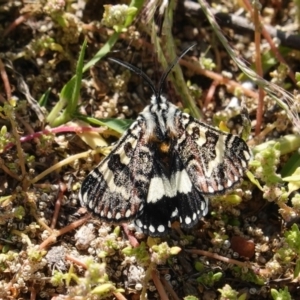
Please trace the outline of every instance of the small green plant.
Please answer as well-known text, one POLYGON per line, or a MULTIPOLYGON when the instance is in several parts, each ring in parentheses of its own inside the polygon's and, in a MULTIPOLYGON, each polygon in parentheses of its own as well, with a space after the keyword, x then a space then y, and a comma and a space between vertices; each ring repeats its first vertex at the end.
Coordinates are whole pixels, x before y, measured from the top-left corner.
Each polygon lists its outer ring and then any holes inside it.
POLYGON ((292 249, 297 253, 299 254, 300 252, 300 233, 299 228, 297 224, 293 224, 290 231, 288 231, 285 233, 285 237, 286 241, 291 249, 292 249))
POLYGON ((148 252, 146 243, 142 242, 138 247, 134 248, 130 246, 127 247, 122 250, 122 253, 128 256, 134 256, 138 262, 139 262, 143 265, 149 265, 150 261, 150 257, 149 252, 148 252))
POLYGON ((172 255, 177 255, 181 250, 181 248, 174 246, 176 247, 171 247, 165 242, 164 242, 157 245, 153 245, 151 248, 152 253, 151 256, 151 261, 156 264, 160 265, 165 264, 168 258, 172 255))
POLYGON ((172 255, 177 255, 181 250, 181 248, 174 246, 176 247, 169 247, 167 243, 165 242, 158 244, 154 244, 150 246, 150 251, 147 246, 146 243, 142 242, 139 246, 135 248, 129 247, 124 248, 122 251, 125 255, 130 256, 135 256, 136 260, 143 264, 144 265, 149 265, 150 262, 158 265, 165 264, 168 258, 172 255), (150 252, 151 254, 148 253, 150 252))
POLYGON ((230 285, 226 284, 222 289, 218 289, 218 290, 221 294, 220 300, 245 300, 247 296, 247 294, 245 293, 241 295, 239 295, 239 294, 236 290, 232 289, 230 285))
POLYGON ((102 263, 103 264, 96 263, 89 259, 86 264, 87 265, 87 269, 85 273, 85 276, 81 278, 76 275, 73 265, 71 265, 68 273, 63 273, 59 271, 55 271, 51 279, 51 283, 55 286, 62 286, 65 282, 67 286, 69 286, 70 291, 69 294, 72 297, 80 296, 79 300, 80 299, 89 299, 93 297, 93 295, 98 297, 101 299, 110 296, 114 292, 123 292, 123 289, 117 289, 114 284, 110 282, 105 270, 106 266, 102 263), (70 286, 72 280, 78 283, 74 286, 70 286))
POLYGON ((197 282, 205 286, 206 287, 213 287, 215 283, 219 281, 222 277, 222 273, 220 272, 213 273, 212 271, 205 273, 200 276, 197 278, 197 282))
POLYGON ((292 300, 292 299, 287 287, 286 286, 283 290, 281 289, 280 288, 278 292, 276 289, 271 289, 271 295, 274 300, 292 300))
POLYGON ((284 264, 288 264, 293 260, 295 255, 294 251, 290 248, 286 246, 281 248, 276 251, 275 257, 280 263, 284 264))
POLYGON ((265 148, 265 149, 257 153, 256 154, 254 159, 251 163, 251 165, 255 167, 256 169, 255 175, 268 185, 276 184, 280 182, 281 182, 281 178, 279 174, 276 173, 277 167, 279 163, 280 154, 279 145, 280 144, 275 144, 274 146, 265 148))
POLYGON ((205 53, 201 54, 201 55, 199 59, 200 66, 204 69, 208 70, 212 70, 216 68, 216 65, 212 59, 213 58, 207 57, 207 53, 209 52, 210 48, 208 48, 205 53))
POLYGON ((19 219, 19 220, 23 219, 23 218, 25 215, 25 210, 23 206, 19 206, 14 208, 13 208, 12 212, 15 218, 19 219))
POLYGON ((32 246, 27 249, 28 259, 33 262, 40 262, 44 256, 45 256, 47 252, 44 250, 39 249, 39 247, 37 246, 32 246))
POLYGON ((194 296, 188 296, 183 298, 185 299, 183 300, 198 300, 200 299, 194 296))
POLYGON ((133 6, 131 7, 124 4, 119 4, 121 5, 104 5, 105 10, 103 15, 102 24, 105 26, 113 28, 115 31, 119 33, 119 32, 126 31, 127 26, 131 23, 137 11, 137 8, 133 6))
POLYGON ((263 285, 264 283, 264 279, 255 274, 253 271, 247 268, 237 266, 233 266, 232 270, 235 276, 236 277, 244 281, 254 283, 258 285, 263 285))

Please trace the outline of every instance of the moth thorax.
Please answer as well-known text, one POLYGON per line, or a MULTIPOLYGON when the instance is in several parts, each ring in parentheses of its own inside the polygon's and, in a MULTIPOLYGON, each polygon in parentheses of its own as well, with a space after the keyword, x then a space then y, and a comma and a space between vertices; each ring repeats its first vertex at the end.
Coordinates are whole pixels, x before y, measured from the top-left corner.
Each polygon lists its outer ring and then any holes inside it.
POLYGON ((168 153, 170 148, 170 143, 169 143, 165 141, 159 144, 159 149, 161 153, 168 153))
POLYGON ((157 156, 158 158, 161 163, 160 165, 163 169, 166 176, 170 176, 171 174, 171 167, 172 153, 170 153, 172 149, 172 148, 171 144, 169 140, 164 140, 166 141, 162 141, 159 143, 157 143, 157 151, 158 149, 157 156))

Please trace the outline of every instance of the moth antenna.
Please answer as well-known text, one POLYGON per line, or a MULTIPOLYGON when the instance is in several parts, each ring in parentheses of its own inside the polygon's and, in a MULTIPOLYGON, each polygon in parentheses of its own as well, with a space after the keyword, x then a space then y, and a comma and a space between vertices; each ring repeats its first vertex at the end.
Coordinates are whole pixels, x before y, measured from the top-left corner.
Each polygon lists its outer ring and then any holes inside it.
POLYGON ((187 52, 193 48, 196 44, 192 44, 192 45, 182 52, 179 57, 176 58, 171 64, 166 71, 162 76, 159 82, 158 88, 158 92, 156 94, 157 97, 160 98, 163 89, 163 85, 167 77, 171 71, 178 62, 187 52))
POLYGON ((153 83, 149 77, 140 69, 134 66, 129 63, 113 58, 108 58, 108 60, 112 61, 126 68, 140 76, 147 82, 151 89, 154 95, 157 96, 158 94, 156 89, 153 83))
POLYGON ((147 82, 151 89, 157 100, 159 100, 162 93, 163 87, 163 85, 167 77, 171 71, 178 62, 187 52, 193 48, 196 44, 193 44, 181 53, 180 56, 175 59, 171 64, 167 70, 162 76, 159 82, 158 89, 156 89, 151 79, 140 69, 134 66, 129 63, 113 58, 109 58, 107 59, 118 64, 130 70, 140 76, 147 82))

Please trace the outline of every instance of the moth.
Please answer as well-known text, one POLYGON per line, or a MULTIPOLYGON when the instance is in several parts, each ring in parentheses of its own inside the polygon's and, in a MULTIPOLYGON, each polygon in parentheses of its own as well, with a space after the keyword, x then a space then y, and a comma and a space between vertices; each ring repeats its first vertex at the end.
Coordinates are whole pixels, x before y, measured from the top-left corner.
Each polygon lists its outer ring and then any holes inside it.
POLYGON ((110 154, 103 159, 100 163, 83 181, 79 194, 81 205, 105 222, 117 224, 133 220, 136 227, 146 235, 155 236, 161 236, 168 233, 174 220, 179 220, 182 228, 192 228, 208 211, 208 197, 224 193, 241 182, 248 165, 250 157, 250 151, 246 143, 237 136, 220 131, 202 122, 183 112, 165 98, 162 94, 163 85, 169 73, 177 62, 192 47, 190 47, 171 65, 162 77, 157 89, 146 74, 132 65, 115 59, 109 59, 140 75, 149 85, 153 93, 150 104, 140 113, 135 121, 115 145, 110 154))

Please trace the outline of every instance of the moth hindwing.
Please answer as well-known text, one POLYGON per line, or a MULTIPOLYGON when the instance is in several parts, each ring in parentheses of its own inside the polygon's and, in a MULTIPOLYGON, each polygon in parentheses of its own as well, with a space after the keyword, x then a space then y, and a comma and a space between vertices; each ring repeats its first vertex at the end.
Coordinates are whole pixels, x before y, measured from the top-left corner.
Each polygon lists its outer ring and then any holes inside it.
POLYGON ((172 220, 179 219, 182 227, 189 228, 195 225, 201 217, 207 214, 208 208, 208 196, 224 193, 240 182, 247 168, 250 157, 250 152, 246 143, 239 137, 222 132, 193 118, 188 114, 182 112, 174 105, 161 96, 162 84, 173 65, 168 70, 161 81, 157 91, 148 77, 133 66, 117 60, 112 60, 141 75, 147 81, 154 93, 151 99, 151 103, 140 113, 137 119, 124 134, 114 147, 110 154, 86 177, 82 184, 79 196, 82 205, 105 222, 118 223, 134 220, 135 225, 146 234, 153 236, 160 236, 166 234, 170 228, 172 220))

